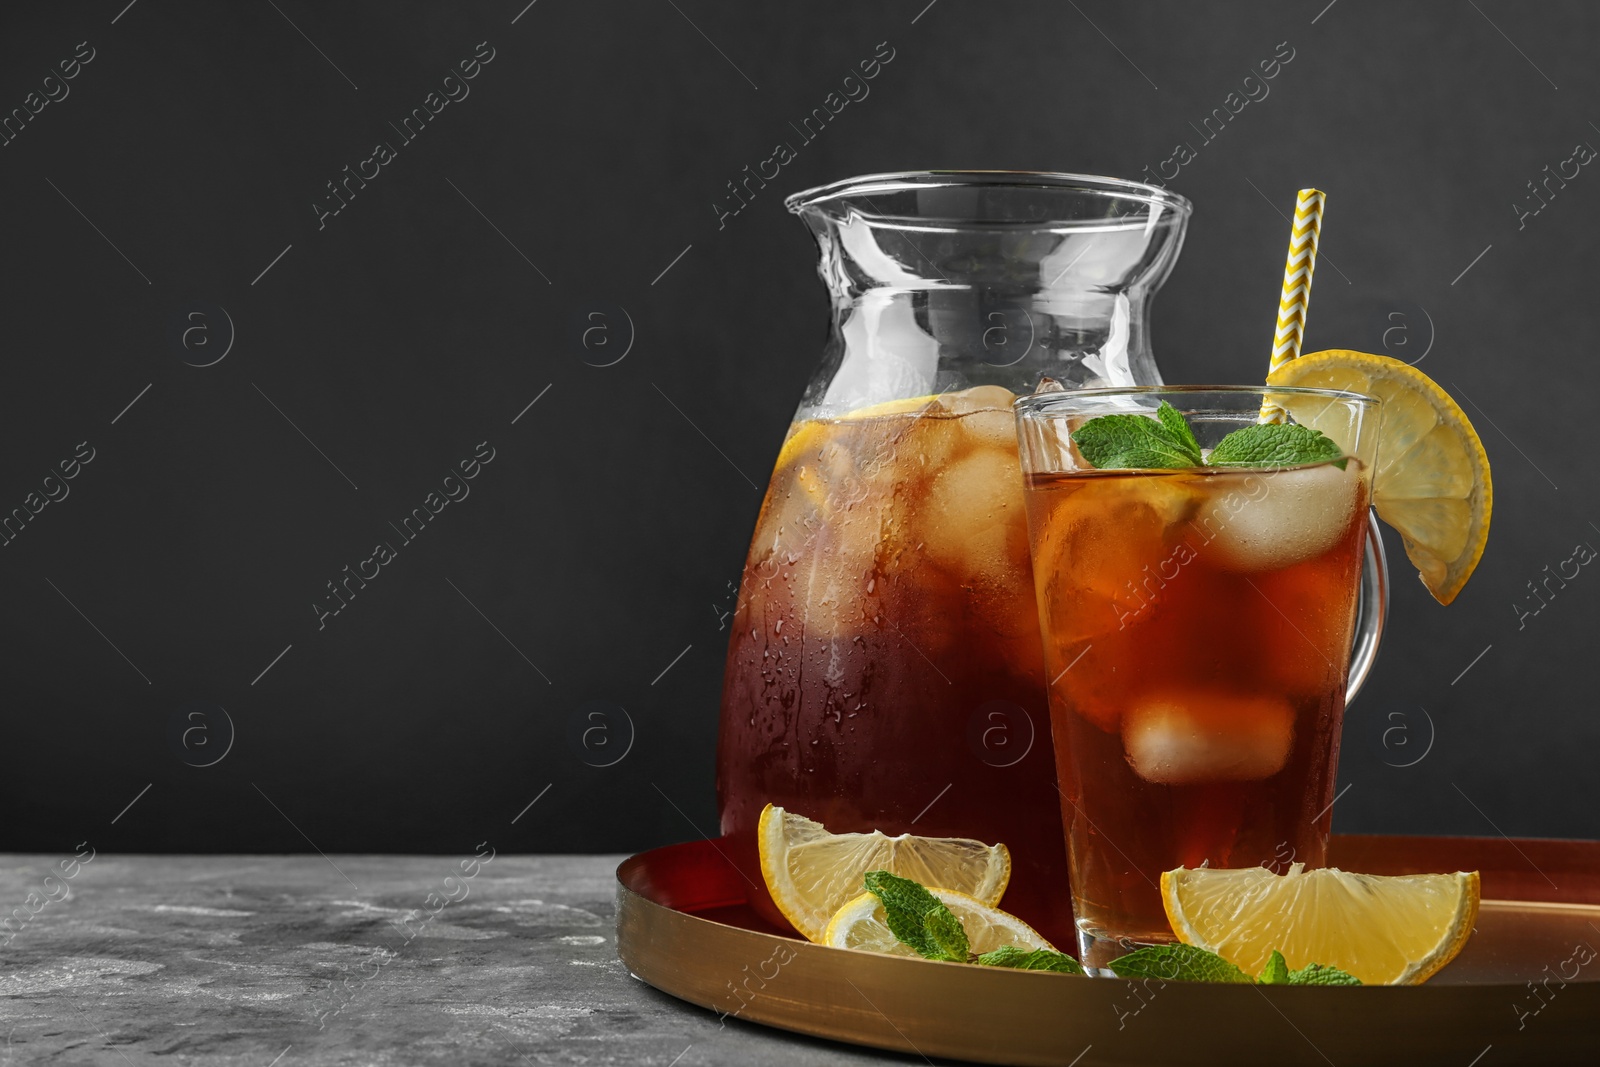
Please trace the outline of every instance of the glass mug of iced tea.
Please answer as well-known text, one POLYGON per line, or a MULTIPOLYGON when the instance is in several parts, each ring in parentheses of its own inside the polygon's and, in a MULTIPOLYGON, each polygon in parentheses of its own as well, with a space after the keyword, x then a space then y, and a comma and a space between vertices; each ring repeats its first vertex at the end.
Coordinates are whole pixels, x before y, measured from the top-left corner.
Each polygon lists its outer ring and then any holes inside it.
MULTIPOLYGON (((1072 385, 1159 383, 1149 340, 1150 300, 1176 261, 1190 210, 1188 200, 1159 188, 1109 178, 1012 172, 935 172, 868 176, 804 192, 786 202, 815 236, 833 313, 828 341, 777 459, 747 557, 731 630, 721 713, 716 779, 724 847, 756 888, 762 885, 754 836, 759 813, 770 802, 822 822, 832 831, 969 837, 1009 845, 1014 865, 1005 907, 1064 944, 1073 930, 1065 893, 1066 867, 1011 404, 1047 376, 1072 385)), ((776 924, 784 921, 758 888, 752 903, 776 924)))
MULTIPOLYGON (((1361 579, 1379 415, 1378 401, 1352 392, 1237 387, 1102 389, 1034 394, 1015 405, 1079 948, 1087 965, 1102 965, 1136 944, 1172 941, 1159 889, 1160 872, 1181 866, 1242 867, 1324 863, 1361 579), (1142 431, 1145 418, 1172 428, 1180 417, 1197 445, 1189 460, 1108 446, 1105 430, 1142 431), (1316 436, 1296 423, 1326 434, 1321 449, 1276 451, 1262 442, 1316 436), (1286 411, 1282 426, 1262 427, 1262 411, 1286 411), (1108 413, 1133 423, 1108 420, 1091 439, 1088 422, 1108 413), (1224 436, 1252 427, 1223 446, 1224 436)), ((1381 629, 1381 614, 1365 613, 1362 625, 1381 629)))

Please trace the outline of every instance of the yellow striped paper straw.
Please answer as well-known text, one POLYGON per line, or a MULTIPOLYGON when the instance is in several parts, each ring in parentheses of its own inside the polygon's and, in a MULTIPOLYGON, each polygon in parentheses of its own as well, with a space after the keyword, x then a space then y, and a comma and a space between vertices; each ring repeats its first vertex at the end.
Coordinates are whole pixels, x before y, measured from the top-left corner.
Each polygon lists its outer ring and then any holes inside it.
MULTIPOLYGON (((1269 370, 1274 371, 1300 355, 1326 194, 1316 189, 1302 189, 1298 193, 1282 286, 1274 343, 1269 370)), ((1282 422, 1286 413, 1276 405, 1264 402, 1261 413, 1261 422, 1282 422)))

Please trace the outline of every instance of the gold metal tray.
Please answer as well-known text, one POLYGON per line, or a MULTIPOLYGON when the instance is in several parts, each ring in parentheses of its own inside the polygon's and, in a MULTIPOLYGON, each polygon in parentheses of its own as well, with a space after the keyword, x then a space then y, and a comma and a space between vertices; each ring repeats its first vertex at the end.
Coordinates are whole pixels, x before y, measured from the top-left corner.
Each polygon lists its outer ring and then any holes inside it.
POLYGON ((1479 869, 1485 898, 1474 936, 1459 958, 1426 985, 1415 987, 1248 987, 1075 978, 901 958, 822 947, 776 932, 749 907, 746 895, 755 890, 727 860, 720 841, 698 841, 651 850, 628 859, 618 869, 618 951, 631 973, 668 994, 731 1017, 846 1042, 921 1055, 1000 1064, 1100 1067, 1159 1064, 1230 1065, 1451 1065, 1600 1064, 1600 842, 1463 838, 1334 836, 1329 864, 1378 874, 1479 869))

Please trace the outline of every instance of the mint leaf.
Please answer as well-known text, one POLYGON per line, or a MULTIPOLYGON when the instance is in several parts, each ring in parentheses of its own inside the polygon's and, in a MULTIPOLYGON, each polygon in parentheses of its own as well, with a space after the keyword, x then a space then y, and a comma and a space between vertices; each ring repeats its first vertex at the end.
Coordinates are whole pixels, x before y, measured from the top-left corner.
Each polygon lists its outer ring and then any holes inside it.
POLYGON ((896 938, 925 958, 965 962, 968 955, 966 935, 959 921, 947 907, 918 883, 883 870, 867 872, 864 879, 866 889, 877 897, 884 907, 886 923, 896 938), (949 951, 949 946, 955 946, 959 935, 960 954, 949 951))
POLYGON ((1025 970, 1037 970, 1080 975, 1084 973, 1078 961, 1067 955, 1047 949, 1027 950, 1014 946, 1003 946, 976 957, 974 962, 983 965, 1025 970))
POLYGON ((969 957, 969 942, 963 926, 959 919, 941 902, 923 916, 926 932, 931 942, 942 954, 941 958, 955 962, 967 962, 969 957))
POLYGON ((1343 451, 1337 443, 1313 428, 1296 424, 1256 424, 1242 427, 1226 435, 1212 451, 1207 461, 1209 466, 1267 468, 1299 466, 1337 459, 1339 468, 1344 469, 1343 451))
POLYGON ((1192 457, 1192 466, 1199 466, 1204 462, 1200 446, 1184 416, 1168 402, 1162 400, 1157 411, 1157 418, 1173 439, 1185 448, 1186 453, 1192 457))
POLYGON ((1298 970, 1290 970, 1281 952, 1274 950, 1258 979, 1253 979, 1234 964, 1209 951, 1184 944, 1148 946, 1113 961, 1109 968, 1119 977, 1133 979, 1152 979, 1244 984, 1281 985, 1362 985, 1357 978, 1334 967, 1312 964, 1298 970))
POLYGON ((1244 426, 1226 435, 1206 458, 1185 417, 1167 401, 1161 401, 1154 420, 1141 415, 1119 414, 1100 416, 1087 421, 1070 435, 1085 460, 1096 469, 1177 469, 1206 466, 1264 468, 1284 468, 1337 460, 1338 469, 1345 469, 1346 459, 1339 445, 1316 429, 1298 424, 1264 424, 1244 426))
POLYGON ((1013 946, 1003 946, 980 956, 971 955, 969 939, 959 918, 930 892, 916 881, 898 876, 884 870, 868 871, 864 878, 865 886, 883 905, 887 925, 897 938, 926 959, 1082 975, 1082 969, 1072 957, 1048 949, 1028 950, 1013 946))
POLYGON ((1120 978, 1151 978, 1165 981, 1169 980, 1253 984, 1253 979, 1233 964, 1209 951, 1185 944, 1175 944, 1143 947, 1112 962, 1108 968, 1120 978))
POLYGON ((1070 435, 1087 462, 1097 469, 1178 469, 1199 466, 1202 462, 1200 451, 1181 414, 1163 401, 1157 420, 1133 414, 1111 414, 1090 419, 1070 435), (1174 421, 1183 423, 1184 435, 1177 436, 1170 424, 1174 421))
POLYGON ((1287 974, 1286 985, 1350 986, 1358 986, 1364 984, 1356 977, 1334 967, 1317 964, 1311 964, 1287 974))
POLYGON ((1267 964, 1257 980, 1261 984, 1289 984, 1290 973, 1283 955, 1278 950, 1273 950, 1267 964))

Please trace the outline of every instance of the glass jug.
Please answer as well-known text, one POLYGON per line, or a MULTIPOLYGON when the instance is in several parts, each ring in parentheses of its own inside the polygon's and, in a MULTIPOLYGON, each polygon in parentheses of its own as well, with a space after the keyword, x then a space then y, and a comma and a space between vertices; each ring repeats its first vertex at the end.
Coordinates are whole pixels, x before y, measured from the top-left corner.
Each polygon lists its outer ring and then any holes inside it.
MULTIPOLYGON (((752 885, 761 886, 754 829, 768 801, 842 832, 880 830, 1006 842, 1014 871, 1003 905, 1062 947, 1073 943, 1065 852, 1011 402, 1049 377, 1069 387, 1162 384, 1150 349, 1149 302, 1179 256, 1191 204, 1170 190, 1117 179, 1060 174, 996 172, 927 172, 868 176, 800 193, 786 202, 814 233, 834 312, 829 340, 774 468, 744 571, 726 666, 717 768, 721 831, 752 885)), ((764 893, 756 908, 774 922, 784 922, 764 893)))

